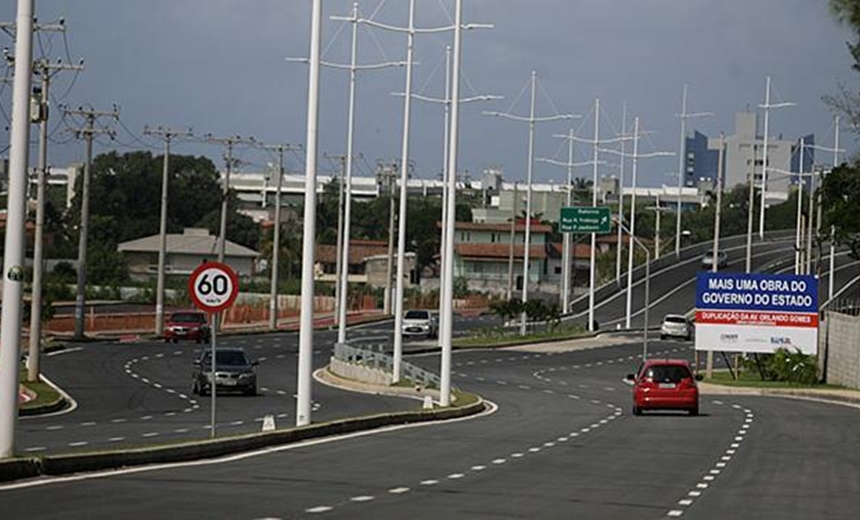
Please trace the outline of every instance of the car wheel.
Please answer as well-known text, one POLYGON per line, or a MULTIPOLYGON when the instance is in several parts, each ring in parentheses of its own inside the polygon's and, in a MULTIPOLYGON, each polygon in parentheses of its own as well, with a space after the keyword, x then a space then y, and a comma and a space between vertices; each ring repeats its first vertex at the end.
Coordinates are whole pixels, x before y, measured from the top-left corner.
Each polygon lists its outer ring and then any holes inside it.
POLYGON ((695 407, 688 410, 690 416, 698 416, 699 412, 698 406, 695 407))
POLYGON ((687 342, 691 340, 691 335, 689 334, 687 334, 685 338, 687 342))
POLYGON ((632 411, 634 416, 641 416, 642 414, 642 409, 639 407, 634 405, 632 411))
POLYGON ((254 387, 250 387, 243 392, 247 396, 256 396, 257 394, 257 390, 256 386, 252 386, 254 387))
POLYGON ((177 339, 179 338, 173 338, 173 340, 172 340, 174 344, 177 344, 179 340, 177 339))
POLYGON ((661 340, 665 340, 666 339, 666 335, 665 334, 661 334, 660 337, 661 340))

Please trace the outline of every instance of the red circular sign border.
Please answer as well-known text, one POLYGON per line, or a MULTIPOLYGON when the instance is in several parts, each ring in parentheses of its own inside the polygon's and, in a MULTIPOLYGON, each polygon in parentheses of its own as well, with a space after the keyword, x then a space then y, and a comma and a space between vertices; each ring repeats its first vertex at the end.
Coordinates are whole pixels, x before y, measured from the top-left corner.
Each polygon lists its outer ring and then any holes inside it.
POLYGON ((238 278, 235 272, 227 264, 211 261, 202 264, 195 269, 189 277, 188 286, 188 292, 191 299, 195 306, 201 310, 210 314, 214 314, 224 310, 232 305, 238 296, 239 288, 238 278), (233 289, 230 295, 226 301, 220 305, 216 307, 206 305, 198 299, 194 290, 194 283, 199 275, 204 271, 211 268, 216 268, 226 273, 231 281, 233 289))

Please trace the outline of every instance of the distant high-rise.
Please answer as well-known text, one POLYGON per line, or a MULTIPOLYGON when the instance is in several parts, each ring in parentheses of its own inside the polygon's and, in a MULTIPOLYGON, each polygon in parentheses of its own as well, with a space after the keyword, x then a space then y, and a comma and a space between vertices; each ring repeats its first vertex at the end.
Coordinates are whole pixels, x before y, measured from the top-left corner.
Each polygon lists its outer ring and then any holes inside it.
MULTIPOLYGON (((728 188, 747 183, 752 168, 756 184, 761 185, 763 160, 763 136, 758 133, 757 116, 756 112, 741 112, 736 114, 735 123, 735 133, 725 137, 724 177, 724 187, 728 188)), ((770 136, 768 140, 768 171, 767 192, 773 194, 769 198, 784 200, 788 193, 790 185, 796 183, 796 178, 777 170, 798 172, 799 148, 800 140, 784 140, 780 134, 777 138, 770 136)), ((705 178, 715 180, 717 176, 719 142, 719 138, 709 137, 695 130, 693 137, 687 137, 685 149, 686 156, 684 178, 684 186, 695 186, 699 180, 705 178)), ((814 161, 814 148, 808 147, 804 154, 804 171, 809 171, 814 161)), ((803 137, 805 146, 814 145, 814 133, 803 137)))

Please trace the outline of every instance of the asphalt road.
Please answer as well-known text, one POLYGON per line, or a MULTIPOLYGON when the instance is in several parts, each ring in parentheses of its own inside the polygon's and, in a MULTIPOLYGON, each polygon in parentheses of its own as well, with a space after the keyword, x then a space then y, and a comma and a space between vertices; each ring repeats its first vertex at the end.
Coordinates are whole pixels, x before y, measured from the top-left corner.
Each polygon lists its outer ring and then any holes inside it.
MULTIPOLYGON (((10 517, 43 518, 298 518, 320 516, 335 518, 662 518, 860 518, 858 467, 860 463, 860 416, 855 409, 822 403, 772 398, 703 397, 699 418, 678 413, 630 415, 630 390, 621 379, 638 364, 639 344, 553 354, 507 351, 470 351, 455 355, 455 384, 480 393, 499 407, 494 413, 465 421, 396 429, 304 444, 216 461, 58 481, 39 486, 0 485, 0 504, 10 517)), ((689 356, 689 343, 657 342, 651 355, 689 356)), ((433 364, 432 357, 420 357, 415 362, 433 364)))

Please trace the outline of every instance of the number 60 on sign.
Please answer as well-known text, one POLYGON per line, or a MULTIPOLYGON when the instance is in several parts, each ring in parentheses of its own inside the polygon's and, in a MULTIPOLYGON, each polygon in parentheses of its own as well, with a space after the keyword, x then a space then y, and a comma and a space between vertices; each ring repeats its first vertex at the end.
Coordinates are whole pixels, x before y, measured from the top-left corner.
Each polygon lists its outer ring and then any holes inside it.
POLYGON ((188 292, 195 306, 208 313, 217 313, 231 306, 237 297, 239 285, 237 275, 228 265, 217 262, 207 262, 197 267, 189 278, 188 292))

